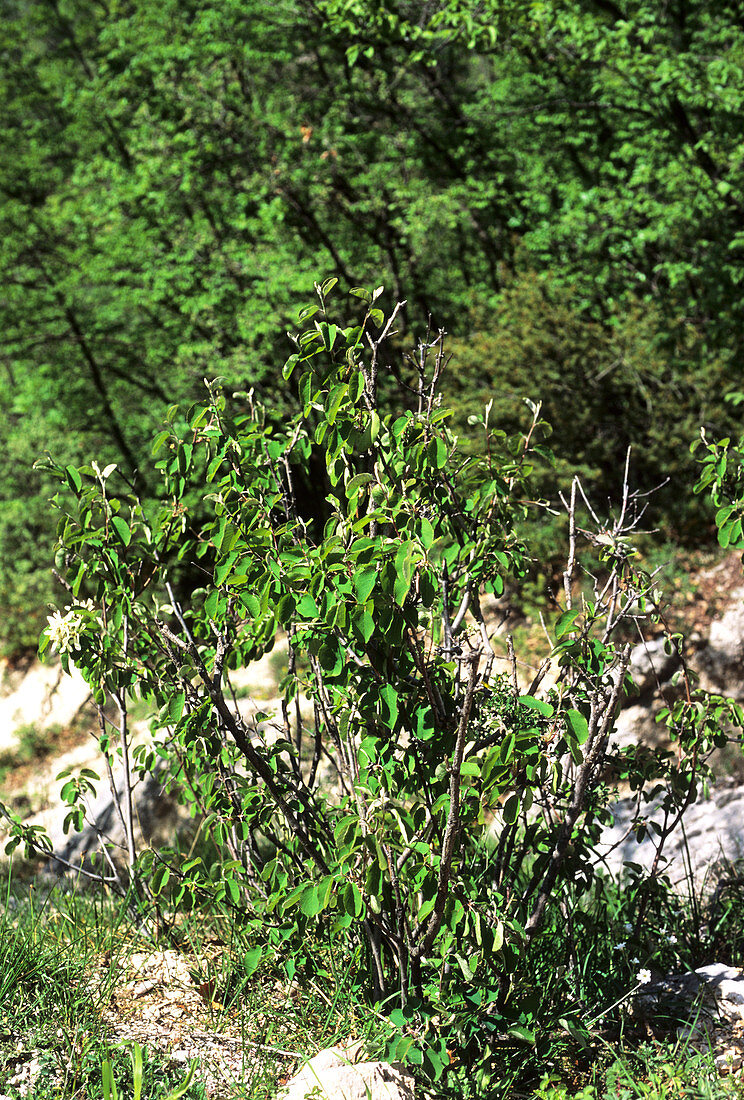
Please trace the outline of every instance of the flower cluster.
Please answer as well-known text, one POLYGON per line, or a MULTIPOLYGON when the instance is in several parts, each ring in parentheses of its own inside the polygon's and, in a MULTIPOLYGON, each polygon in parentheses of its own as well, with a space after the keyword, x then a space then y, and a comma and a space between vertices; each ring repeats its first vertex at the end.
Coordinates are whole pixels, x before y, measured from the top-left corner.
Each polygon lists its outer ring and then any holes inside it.
POLYGON ((64 615, 58 611, 47 617, 48 624, 46 631, 51 643, 53 651, 63 654, 78 648, 81 636, 93 625, 100 626, 100 621, 96 615, 92 614, 95 610, 94 606, 90 600, 83 604, 68 606, 64 615))

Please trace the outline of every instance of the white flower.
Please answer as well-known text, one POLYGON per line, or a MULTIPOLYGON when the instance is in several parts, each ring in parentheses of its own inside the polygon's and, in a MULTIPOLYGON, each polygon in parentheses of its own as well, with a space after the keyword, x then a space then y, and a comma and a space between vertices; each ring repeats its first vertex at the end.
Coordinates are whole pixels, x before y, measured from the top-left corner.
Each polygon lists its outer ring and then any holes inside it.
POLYGON ((675 934, 671 934, 668 938, 667 942, 671 945, 675 945, 678 943, 678 939, 675 934))
POLYGON ((625 922, 624 923, 624 929, 627 934, 630 934, 633 930, 633 926, 631 922, 627 921, 625 922))
MULTIPOLYGON (((67 608, 64 615, 58 611, 47 617, 48 624, 46 631, 52 646, 52 650, 62 653, 68 652, 78 647, 80 638, 91 625, 91 618, 84 615, 84 611, 93 612, 95 608, 91 601, 86 601, 80 605, 67 608)), ((99 625, 97 617, 94 622, 99 625)))
POLYGON ((613 948, 614 951, 618 951, 623 950, 626 946, 626 941, 619 941, 613 948))
POLYGON ((651 979, 651 972, 647 969, 643 968, 636 975, 636 980, 639 984, 644 985, 650 983, 651 979))

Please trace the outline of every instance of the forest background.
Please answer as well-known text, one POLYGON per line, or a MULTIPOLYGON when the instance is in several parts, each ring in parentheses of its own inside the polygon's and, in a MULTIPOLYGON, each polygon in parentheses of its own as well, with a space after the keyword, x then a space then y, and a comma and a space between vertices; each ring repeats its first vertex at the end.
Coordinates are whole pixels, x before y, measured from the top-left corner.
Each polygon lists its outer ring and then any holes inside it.
MULTIPOLYGON (((279 421, 297 407, 296 393, 280 374, 300 306, 312 297, 313 283, 335 274, 343 287, 384 285, 383 307, 407 299, 399 348, 431 326, 447 328, 453 360, 445 386, 465 435, 468 416, 492 401, 491 421, 511 432, 528 422, 522 399, 543 401, 543 415, 554 427, 558 466, 542 475, 546 496, 577 471, 600 500, 619 492, 625 449, 633 443, 632 484, 642 492, 659 485, 652 518, 669 540, 695 546, 713 536, 710 515, 690 490, 696 475, 689 447, 702 426, 714 436, 738 434, 742 413, 730 395, 739 387, 744 237, 744 22, 737 2, 570 0, 557 4, 523 0, 158 0, 3 0, 0 42, 3 111, 0 115, 0 330, 3 336, 0 435, 0 634, 6 654, 34 645, 54 595, 50 573, 56 524, 48 482, 31 465, 46 450, 64 462, 117 461, 147 497, 150 443, 169 405, 202 399, 204 376, 224 378, 228 392, 253 389, 279 421)), ((407 403, 405 369, 387 397, 393 409, 407 403)), ((545 576, 555 540, 548 523, 543 532, 545 576)), ((308 484, 307 508, 318 505, 317 489, 308 484)))

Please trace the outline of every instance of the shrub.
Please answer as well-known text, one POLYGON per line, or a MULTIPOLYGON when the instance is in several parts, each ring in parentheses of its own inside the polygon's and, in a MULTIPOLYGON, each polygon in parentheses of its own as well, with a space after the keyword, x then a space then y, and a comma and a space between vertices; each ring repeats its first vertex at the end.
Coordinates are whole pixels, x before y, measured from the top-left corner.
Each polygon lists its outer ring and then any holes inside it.
MULTIPOLYGON (((387 319, 375 304, 380 292, 352 291, 364 305, 360 324, 340 329, 328 311, 331 279, 299 317, 304 326, 283 374, 298 374, 302 409, 282 430, 269 426, 252 394, 227 395, 213 382, 206 402, 183 415, 174 407, 154 446, 165 506, 144 503, 115 467, 44 465, 77 500, 60 519, 58 565, 66 574, 71 603, 51 618, 40 649, 53 645, 85 675, 100 708, 105 762, 122 771, 128 867, 122 871, 110 851, 98 877, 123 890, 130 884, 150 901, 225 903, 239 921, 256 923, 256 966, 268 944, 295 972, 313 965, 303 932, 316 921, 330 934, 354 937, 366 953, 368 991, 397 1029, 388 1054, 424 1064, 434 1079, 478 1061, 473 1087, 483 1087, 502 1039, 531 1043, 536 1013, 547 1008, 525 979, 524 962, 546 926, 554 938, 574 935, 556 907, 590 889, 595 874, 593 849, 606 814, 608 764, 640 791, 665 777, 669 829, 678 808, 694 796, 696 778, 725 706, 682 705, 669 719, 681 747, 679 755, 615 753, 608 746, 621 693, 628 685, 629 647, 612 639, 618 627, 660 621, 654 579, 633 565, 633 496, 606 526, 579 516, 581 492, 576 480, 568 507, 569 545, 564 604, 554 624, 552 687, 539 690, 550 661, 520 688, 516 655, 494 650, 482 601, 522 575, 529 556, 514 531, 528 508, 532 456, 541 452, 543 427, 536 418, 526 437, 509 437, 482 419, 484 446, 470 457, 459 451, 437 392, 446 357, 441 336, 421 345, 415 409, 382 416, 377 403, 378 379, 400 306, 387 319), (165 763, 168 780, 222 854, 218 863, 176 851, 136 852, 133 825, 136 780, 165 763), (231 673, 271 650, 279 630, 288 636, 288 656, 278 712, 242 716, 231 688, 231 673), (591 599, 574 602, 577 539, 585 537, 604 570, 591 599), (159 707, 150 746, 129 746, 128 706, 138 694, 159 707), (298 510, 295 483, 310 473, 324 485, 329 516, 323 521, 298 510), (202 583, 179 597, 171 580, 185 569, 202 583)), ((86 772, 62 788, 76 828, 84 819, 82 796, 97 778, 86 772)), ((16 821, 13 842, 38 847, 39 837, 16 821)))
MULTIPOLYGON (((691 493, 681 495, 680 486, 694 482, 696 470, 687 446, 702 424, 718 434, 727 434, 738 421, 737 413, 723 404, 723 396, 730 383, 722 358, 712 354, 701 334, 687 318, 672 328, 647 301, 625 301, 621 308, 608 302, 603 320, 589 316, 577 290, 560 282, 553 273, 528 271, 513 279, 490 307, 476 304, 471 313, 469 333, 459 330, 449 346, 454 366, 444 381, 445 396, 455 410, 454 427, 467 450, 481 445, 480 436, 469 437, 467 419, 490 402, 492 423, 510 433, 519 429, 525 400, 542 401, 542 414, 555 431, 557 463, 536 472, 535 490, 555 501, 558 487, 564 492, 578 473, 598 500, 610 499, 620 507, 622 487, 618 474, 629 446, 633 446, 631 473, 635 490, 654 493, 655 522, 679 542, 696 545, 710 534, 710 514, 691 493)), ((549 555, 554 529, 548 529, 540 547, 543 556, 549 555)))

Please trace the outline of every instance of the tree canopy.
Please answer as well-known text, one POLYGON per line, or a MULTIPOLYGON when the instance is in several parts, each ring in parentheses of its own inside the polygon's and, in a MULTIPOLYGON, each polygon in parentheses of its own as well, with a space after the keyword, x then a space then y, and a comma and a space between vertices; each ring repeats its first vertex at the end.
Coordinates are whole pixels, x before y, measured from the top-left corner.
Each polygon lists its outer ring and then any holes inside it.
POLYGON ((0 167, 0 319, 4 336, 3 457, 0 475, 0 599, 11 644, 29 643, 36 628, 26 606, 12 618, 19 591, 43 604, 50 531, 45 487, 28 475, 29 460, 46 447, 79 460, 92 449, 142 479, 149 438, 169 402, 194 400, 204 376, 221 375, 234 389, 255 389, 280 418, 296 399, 274 368, 288 350, 278 332, 293 325, 292 303, 307 297, 315 280, 334 273, 347 286, 384 284, 387 304, 406 297, 408 326, 446 326, 462 348, 462 368, 453 372, 468 394, 499 392, 514 422, 521 398, 539 399, 558 366, 551 330, 565 325, 594 347, 571 374, 574 403, 589 395, 585 432, 563 432, 572 417, 563 394, 546 395, 557 432, 570 436, 564 456, 605 478, 628 441, 637 447, 638 467, 649 486, 673 474, 668 525, 699 532, 697 513, 679 514, 679 478, 692 478, 686 448, 699 423, 729 431, 736 413, 721 402, 736 376, 742 326, 740 285, 744 190, 740 130, 744 30, 737 4, 571 1, 565 4, 460 0, 419 5, 399 0, 221 0, 7 1, 0 35, 3 161, 0 167), (490 358, 502 327, 518 336, 536 286, 554 288, 529 320, 543 335, 510 357, 506 389, 490 358), (592 400, 607 401, 609 392, 619 414, 609 428, 592 400))

